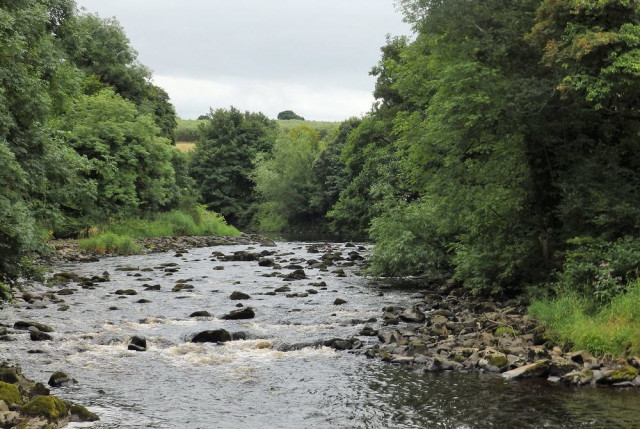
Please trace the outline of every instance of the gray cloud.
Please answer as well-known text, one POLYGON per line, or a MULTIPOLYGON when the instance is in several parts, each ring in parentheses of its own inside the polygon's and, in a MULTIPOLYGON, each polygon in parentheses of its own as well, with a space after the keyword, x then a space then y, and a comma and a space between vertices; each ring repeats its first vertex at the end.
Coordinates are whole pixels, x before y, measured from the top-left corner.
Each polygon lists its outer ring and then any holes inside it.
POLYGON ((104 17, 115 16, 121 23, 139 54, 140 61, 150 67, 157 76, 156 81, 167 89, 181 117, 190 117, 208 111, 208 107, 226 107, 230 104, 249 110, 260 110, 271 116, 284 109, 305 109, 310 119, 338 120, 365 112, 372 102, 373 79, 367 73, 377 63, 386 34, 408 34, 409 30, 393 7, 393 0, 192 0, 179 2, 174 0, 78 0, 79 5, 104 17), (213 97, 206 106, 202 95, 213 97), (338 98, 333 102, 328 98, 329 93, 338 98))

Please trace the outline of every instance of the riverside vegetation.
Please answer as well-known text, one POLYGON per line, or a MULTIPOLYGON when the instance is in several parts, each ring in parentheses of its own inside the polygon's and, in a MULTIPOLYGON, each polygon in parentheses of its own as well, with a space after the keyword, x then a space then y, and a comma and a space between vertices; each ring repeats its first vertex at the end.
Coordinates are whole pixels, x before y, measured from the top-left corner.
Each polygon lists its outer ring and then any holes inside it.
POLYGON ((212 110, 186 132, 197 143, 187 154, 175 148, 177 117, 165 91, 150 82, 151 72, 136 60, 136 54, 117 21, 79 12, 73 0, 15 1, 0 6, 0 163, 0 288, 7 297, 18 279, 40 274, 30 261, 48 251, 50 238, 84 237, 81 245, 99 252, 132 253, 142 250, 135 238, 162 235, 237 234, 226 222, 243 229, 334 232, 346 237, 367 237, 375 244, 369 273, 380 276, 420 276, 426 285, 454 281, 473 294, 503 298, 519 296, 531 301, 530 314, 550 328, 551 339, 598 354, 630 358, 640 350, 636 318, 640 261, 640 126, 638 64, 640 41, 640 6, 631 1, 544 0, 468 2, 464 1, 400 0, 397 5, 414 29, 413 37, 390 37, 372 74, 377 78, 373 96, 377 99, 369 114, 332 125, 295 119, 275 121, 260 113, 238 111, 234 108, 212 110))

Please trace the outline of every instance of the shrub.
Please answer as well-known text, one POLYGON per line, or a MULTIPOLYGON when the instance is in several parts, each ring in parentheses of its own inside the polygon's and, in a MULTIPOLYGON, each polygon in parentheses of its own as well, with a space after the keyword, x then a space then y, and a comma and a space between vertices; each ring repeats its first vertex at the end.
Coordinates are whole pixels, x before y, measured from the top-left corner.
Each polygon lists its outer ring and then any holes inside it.
POLYGON ((567 252, 563 271, 558 274, 557 288, 561 291, 574 290, 585 296, 593 296, 599 303, 607 303, 617 296, 625 292, 628 284, 639 278, 640 260, 640 241, 631 237, 626 237, 615 242, 610 242, 590 237, 580 237, 568 241, 572 248, 567 252))

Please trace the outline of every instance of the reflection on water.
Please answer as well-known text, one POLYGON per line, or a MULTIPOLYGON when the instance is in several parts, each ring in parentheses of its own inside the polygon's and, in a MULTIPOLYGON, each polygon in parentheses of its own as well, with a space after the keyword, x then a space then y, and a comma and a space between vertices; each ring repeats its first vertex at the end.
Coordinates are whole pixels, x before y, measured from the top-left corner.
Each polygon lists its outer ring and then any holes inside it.
MULTIPOLYGON (((640 427, 640 394, 636 389, 574 388, 551 385, 543 381, 509 382, 492 375, 450 373, 424 374, 410 372, 356 355, 325 348, 305 348, 284 352, 289 345, 356 335, 369 317, 379 317, 381 307, 395 304, 410 305, 413 292, 387 291, 382 297, 357 275, 339 278, 329 272, 307 269, 309 280, 285 283, 295 292, 305 292, 311 282, 326 281, 326 288, 304 298, 287 298, 285 294, 264 295, 283 285, 282 278, 262 276, 275 271, 269 267, 259 267, 256 262, 222 262, 209 260, 213 250, 228 254, 241 248, 231 246, 196 250, 179 259, 170 254, 118 258, 63 267, 84 274, 111 273, 111 282, 64 297, 71 310, 60 313, 55 305, 33 311, 23 307, 5 308, 2 313, 8 323, 21 319, 39 320, 55 328, 55 341, 35 344, 25 334, 15 334, 17 342, 0 344, 1 356, 21 363, 27 375, 45 383, 52 371, 64 370, 79 381, 77 385, 53 390, 54 394, 86 405, 101 416, 100 422, 70 426, 98 428, 424 428, 477 428, 558 427, 621 428, 640 427), (189 343, 189 338, 198 331, 221 328, 248 333, 249 339, 220 345, 189 343), (219 316, 235 308, 236 301, 229 301, 229 294, 237 289, 253 296, 244 303, 256 309, 256 319, 241 321, 225 321, 219 316), (125 265, 142 269, 148 283, 161 285, 161 291, 145 291, 134 272, 114 270, 125 265), (134 334, 148 338, 149 350, 142 353, 127 351, 126 340, 134 334), (193 292, 171 292, 177 279, 189 279, 193 292), (115 289, 132 288, 140 292, 137 296, 122 298, 114 294, 115 289), (178 262, 178 272, 169 276, 159 265, 178 262), (213 317, 189 318, 195 310, 208 310, 213 317), (336 296, 348 301, 344 306, 333 306, 336 296), (212 270, 221 264, 225 270, 212 270), (138 303, 141 298, 152 302, 138 303)), ((286 263, 319 257, 299 243, 279 243, 276 256, 286 263)))

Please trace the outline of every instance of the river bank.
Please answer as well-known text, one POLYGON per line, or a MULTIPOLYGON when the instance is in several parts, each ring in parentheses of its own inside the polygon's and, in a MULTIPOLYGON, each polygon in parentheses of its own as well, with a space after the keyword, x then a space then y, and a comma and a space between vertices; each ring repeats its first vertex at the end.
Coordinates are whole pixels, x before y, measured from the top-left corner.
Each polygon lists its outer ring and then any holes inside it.
MULTIPOLYGON (((596 384, 622 386, 637 385, 637 359, 614 361, 569 351, 564 346, 552 343, 539 326, 524 314, 526 307, 519 301, 498 302, 472 297, 453 284, 407 290, 386 280, 365 279, 359 275, 367 260, 369 247, 347 243, 275 243, 250 236, 224 239, 224 244, 212 245, 212 239, 165 239, 149 243, 147 255, 102 258, 75 250, 72 243, 60 243, 58 260, 47 284, 29 284, 15 294, 15 303, 8 310, 7 336, 14 341, 2 343, 10 361, 24 363, 26 372, 44 383, 54 371, 65 370, 80 384, 56 388, 55 394, 84 404, 106 420, 91 427, 128 427, 126 420, 146 421, 153 427, 177 427, 169 414, 156 421, 153 416, 178 401, 186 413, 177 413, 180 419, 192 419, 192 427, 206 427, 210 405, 195 398, 212 394, 206 380, 224 381, 219 401, 231 396, 240 406, 220 427, 237 427, 239 414, 246 427, 259 415, 247 408, 247 400, 277 409, 272 391, 292 391, 291 401, 308 401, 306 414, 291 422, 291 427, 313 421, 323 428, 332 418, 316 415, 318 388, 326 395, 349 395, 361 381, 342 374, 360 374, 362 367, 379 379, 385 373, 396 380, 380 379, 384 383, 437 383, 431 374, 462 374, 457 382, 468 386, 485 383, 500 389, 510 389, 527 398, 528 381, 498 383, 505 377, 550 380, 549 386, 596 384), (299 399, 299 376, 317 371, 308 399, 299 399), (52 332, 34 325, 25 331, 19 321, 44 322, 52 332), (35 342, 30 335, 48 334, 51 338, 35 342), (147 398, 139 389, 162 393, 147 398), (399 376, 395 368, 402 369, 408 376, 399 376), (483 374, 479 380, 464 374, 483 374), (196 378, 206 384, 193 387, 196 378), (126 407, 109 410, 122 402, 126 407)), ((376 404, 374 408, 384 407, 388 419, 396 413, 398 405, 376 404)), ((545 390, 546 394, 562 395, 562 391, 545 390)))

